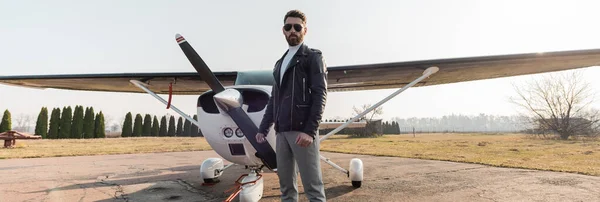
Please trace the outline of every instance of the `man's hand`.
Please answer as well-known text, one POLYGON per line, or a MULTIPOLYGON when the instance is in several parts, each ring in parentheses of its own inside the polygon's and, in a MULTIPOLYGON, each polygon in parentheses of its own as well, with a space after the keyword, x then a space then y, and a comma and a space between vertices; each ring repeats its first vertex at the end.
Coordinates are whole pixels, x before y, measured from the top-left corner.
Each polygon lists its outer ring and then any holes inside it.
POLYGON ((255 136, 258 143, 262 143, 266 141, 265 135, 261 133, 257 133, 256 136, 255 136))
POLYGON ((296 142, 297 146, 298 145, 301 147, 306 147, 313 143, 313 138, 309 135, 305 133, 301 132, 300 133, 297 137, 296 142))

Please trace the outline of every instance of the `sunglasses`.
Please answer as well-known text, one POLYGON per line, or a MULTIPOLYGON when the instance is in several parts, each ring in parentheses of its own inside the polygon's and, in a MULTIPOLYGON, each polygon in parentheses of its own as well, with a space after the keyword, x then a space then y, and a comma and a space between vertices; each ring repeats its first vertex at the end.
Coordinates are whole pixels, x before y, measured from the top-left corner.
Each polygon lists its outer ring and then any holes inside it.
POLYGON ((285 24, 284 26, 284 30, 286 31, 290 31, 292 27, 293 27, 296 32, 300 32, 302 29, 303 28, 302 25, 298 24, 285 24))

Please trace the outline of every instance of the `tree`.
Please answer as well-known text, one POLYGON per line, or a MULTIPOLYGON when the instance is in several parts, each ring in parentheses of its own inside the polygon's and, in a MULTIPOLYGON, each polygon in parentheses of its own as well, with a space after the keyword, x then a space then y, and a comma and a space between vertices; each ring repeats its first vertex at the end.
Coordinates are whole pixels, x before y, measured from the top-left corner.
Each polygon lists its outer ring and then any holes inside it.
POLYGON ((162 116, 159 129, 159 136, 161 136, 162 137, 167 136, 167 121, 166 116, 162 116))
MULTIPOLYGON (((112 123, 114 122, 112 122, 114 118, 112 116, 108 115, 103 115, 104 119, 103 117, 105 125, 106 126, 107 126, 112 123)), ((105 127, 105 131, 106 131, 107 127, 105 127)), ((121 127, 116 127, 119 128, 121 127)), ((113 132, 112 130, 111 132, 113 132)))
POLYGON ((150 114, 146 114, 144 118, 144 121, 142 131, 142 136, 151 136, 152 126, 152 118, 150 114))
POLYGON ((57 139, 59 135, 58 136, 60 124, 60 108, 53 108, 49 124, 49 128, 47 136, 48 136, 48 139, 57 139))
POLYGON ((31 118, 29 115, 19 114, 19 115, 11 117, 12 130, 16 131, 29 132, 30 126, 31 118))
POLYGON ((90 108, 86 109, 85 116, 84 115, 83 134, 84 138, 94 138, 95 130, 95 113, 93 107, 88 107, 90 108))
POLYGON ((176 125, 174 116, 170 116, 169 120, 167 136, 172 137, 174 137, 176 134, 176 125))
POLYGON ((190 137, 191 135, 191 122, 187 119, 186 118, 184 125, 183 134, 182 136, 190 137))
POLYGON ((154 116, 153 119, 152 128, 150 136, 155 136, 153 137, 159 136, 160 130, 159 122, 157 116, 154 116))
POLYGON ((132 116, 131 112, 128 112, 125 117, 122 130, 121 137, 131 137, 133 132, 132 131, 132 116))
POLYGON ((594 93, 589 83, 582 78, 582 71, 568 71, 566 72, 554 73, 526 82, 522 85, 513 85, 516 92, 516 97, 511 98, 512 102, 525 111, 525 115, 529 117, 528 123, 536 129, 534 130, 551 132, 558 135, 560 139, 565 140, 572 136, 579 135, 595 135, 598 130, 599 116, 598 110, 592 109, 590 105, 594 102, 594 93))
POLYGON ((60 125, 59 130, 59 138, 62 139, 66 139, 70 138, 71 134, 72 116, 72 109, 69 105, 69 107, 63 107, 63 111, 62 112, 60 125))
MULTIPOLYGON (((373 119, 376 116, 383 115, 383 107, 379 106, 364 115, 357 120, 362 121, 366 121, 367 123, 364 129, 360 130, 350 130, 354 132, 350 135, 353 137, 376 137, 382 135, 382 122, 380 121, 374 122, 373 119)), ((354 110, 353 116, 356 116, 362 113, 373 105, 369 104, 364 104, 359 108, 353 106, 353 112, 354 110)))
MULTIPOLYGON (((382 115, 383 113, 383 108, 380 106, 362 116, 357 120, 361 121, 363 120, 370 121, 376 116, 382 115)), ((353 106, 353 117, 358 115, 368 109, 373 105, 369 104, 364 104, 359 108, 353 106)))
POLYGON ((142 134, 142 125, 143 119, 141 115, 140 114, 136 114, 136 118, 135 119, 133 128, 133 132, 132 136, 135 137, 140 137, 142 134))
POLYGON ((180 116, 177 122, 177 125, 176 136, 186 136, 183 133, 183 118, 181 117, 180 116))
POLYGON ((49 120, 48 114, 48 110, 46 107, 42 107, 42 108, 39 114, 36 122, 35 133, 36 135, 40 135, 43 139, 47 138, 48 128, 48 118, 49 120))
POLYGON ((1 121, 0 124, 0 133, 12 130, 11 117, 11 112, 10 114, 9 110, 5 110, 1 121))
POLYGON ((96 116, 95 119, 95 129, 94 138, 104 138, 106 137, 105 132, 105 125, 104 116, 101 110, 96 116))
POLYGON ((73 118, 71 132, 71 138, 76 138, 80 139, 83 138, 83 132, 84 118, 84 114, 83 107, 78 105, 75 108, 73 118))
MULTIPOLYGON (((197 125, 192 123, 191 125, 190 134, 191 137, 198 137, 199 135, 199 129, 197 125)), ((197 121, 198 119, 196 114, 195 116, 194 114, 193 119, 197 121)))

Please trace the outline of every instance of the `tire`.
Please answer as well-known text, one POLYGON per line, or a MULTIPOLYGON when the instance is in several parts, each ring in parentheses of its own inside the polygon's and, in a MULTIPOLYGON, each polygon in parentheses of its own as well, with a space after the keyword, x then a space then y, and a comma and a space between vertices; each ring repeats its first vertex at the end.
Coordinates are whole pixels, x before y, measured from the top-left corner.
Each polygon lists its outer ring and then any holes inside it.
POLYGON ((362 181, 352 181, 352 186, 355 188, 360 188, 362 183, 362 181))
POLYGON ((205 178, 204 181, 205 183, 210 184, 214 184, 219 182, 221 181, 217 178, 205 178))

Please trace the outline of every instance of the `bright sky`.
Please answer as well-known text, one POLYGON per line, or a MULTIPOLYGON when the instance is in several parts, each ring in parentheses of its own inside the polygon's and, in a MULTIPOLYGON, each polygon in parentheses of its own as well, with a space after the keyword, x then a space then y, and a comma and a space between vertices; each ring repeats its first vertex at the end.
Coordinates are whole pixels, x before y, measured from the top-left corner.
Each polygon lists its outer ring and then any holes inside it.
MULTIPOLYGON (((600 48, 600 35, 598 3, 591 1, 486 1, 446 0, 392 1, 385 0, 289 1, 174 1, 94 1, 0 1, 0 75, 15 75, 150 72, 190 72, 194 71, 174 40, 175 34, 181 32, 214 71, 270 69, 287 48, 281 29, 284 14, 291 9, 300 9, 308 15, 308 34, 305 40, 306 45, 323 50, 328 66, 519 53, 600 48)), ((508 115, 514 113, 514 106, 506 101, 512 92, 511 82, 531 78, 524 76, 409 89, 384 105, 384 119, 395 117, 425 117, 452 114, 485 114, 508 115)), ((176 114, 147 94, 109 93, 57 90, 38 90, 0 85, 0 110, 9 109, 14 115, 27 114, 36 117, 42 105, 50 108, 77 105, 92 106, 115 121, 121 121, 127 111, 157 115, 176 114)), ((395 90, 329 93, 325 117, 351 116, 352 106, 377 102, 395 90)), ((196 96, 174 96, 173 105, 191 114, 195 114, 196 96)), ((587 68, 587 76, 595 87, 600 87, 600 81, 590 80, 600 75, 600 68, 587 68)))

